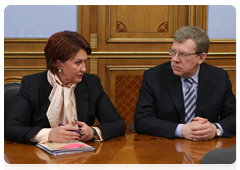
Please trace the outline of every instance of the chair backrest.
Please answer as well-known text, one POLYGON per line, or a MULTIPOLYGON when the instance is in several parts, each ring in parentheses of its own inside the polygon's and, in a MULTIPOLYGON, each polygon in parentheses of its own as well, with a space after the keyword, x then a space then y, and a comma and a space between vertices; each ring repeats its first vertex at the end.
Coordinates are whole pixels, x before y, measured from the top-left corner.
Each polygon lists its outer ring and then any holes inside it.
POLYGON ((4 123, 6 119, 11 106, 14 98, 18 92, 21 86, 21 81, 22 77, 14 76, 7 76, 9 77, 4 77, 4 123))

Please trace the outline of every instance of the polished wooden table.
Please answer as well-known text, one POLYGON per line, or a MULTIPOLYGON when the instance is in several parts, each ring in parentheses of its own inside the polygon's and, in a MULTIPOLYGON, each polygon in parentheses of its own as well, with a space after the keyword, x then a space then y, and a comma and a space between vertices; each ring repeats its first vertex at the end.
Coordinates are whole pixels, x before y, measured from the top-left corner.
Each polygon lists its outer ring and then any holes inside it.
POLYGON ((95 147, 97 151, 65 155, 55 156, 51 156, 34 145, 22 144, 4 140, 4 157, 6 162, 10 164, 186 164, 190 163, 197 164, 201 163, 202 157, 208 152, 216 148, 227 148, 236 144, 236 136, 231 138, 216 138, 209 141, 202 141, 198 142, 182 139, 172 139, 174 140, 159 137, 137 134, 127 134, 101 143, 99 142, 88 142, 88 144, 95 147))

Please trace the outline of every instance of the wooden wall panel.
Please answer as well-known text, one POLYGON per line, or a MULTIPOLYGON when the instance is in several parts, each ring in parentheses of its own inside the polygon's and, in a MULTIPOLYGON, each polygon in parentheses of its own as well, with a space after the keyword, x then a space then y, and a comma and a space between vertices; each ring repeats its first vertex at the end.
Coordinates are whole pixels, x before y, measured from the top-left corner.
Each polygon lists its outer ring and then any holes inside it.
POLYGON ((143 41, 156 41, 157 39, 168 38, 173 36, 175 25, 174 24, 175 15, 174 6, 170 6, 166 5, 166 6, 151 5, 147 6, 139 5, 122 5, 116 6, 108 6, 108 23, 107 27, 109 28, 108 42, 129 42, 138 41, 136 42, 143 41))
MULTIPOLYGON (((133 117, 134 109, 138 95, 137 91, 139 90, 143 73, 147 69, 171 60, 171 58, 168 54, 168 48, 172 47, 173 39, 173 34, 179 27, 190 25, 197 25, 206 31, 207 25, 207 6, 201 5, 197 6, 193 5, 167 6, 126 6, 84 5, 78 7, 78 31, 90 42, 93 51, 87 62, 87 73, 95 74, 99 76, 104 89, 119 112, 124 119, 128 127, 126 132, 130 133, 129 127, 131 122, 133 122, 133 117), (124 95, 128 100, 122 98, 124 95)), ((48 39, 10 39, 4 39, 4 76, 22 76, 39 72, 46 70, 44 54, 44 48, 48 39)), ((227 40, 211 39, 209 53, 205 62, 212 65, 220 67, 228 71, 233 87, 234 94, 236 94, 236 40, 227 40)))
POLYGON ((10 52, 11 53, 15 52, 18 53, 24 53, 25 51, 25 54, 31 52, 40 54, 39 53, 39 52, 43 54, 44 49, 47 42, 47 39, 43 38, 44 39, 35 39, 25 38, 27 39, 19 38, 15 38, 17 39, 11 38, 6 38, 8 39, 4 39, 4 52, 6 53, 10 52))
POLYGON ((109 96, 111 100, 115 106, 120 115, 124 118, 127 128, 126 133, 130 133, 130 124, 133 123, 135 108, 139 93, 139 90, 141 86, 143 75, 142 77, 143 71, 144 70, 136 70, 133 68, 111 68, 110 75, 109 88, 110 86, 110 96, 109 96))
POLYGON ((236 68, 234 68, 231 70, 232 69, 227 70, 229 75, 230 80, 232 84, 232 90, 236 97, 236 68))

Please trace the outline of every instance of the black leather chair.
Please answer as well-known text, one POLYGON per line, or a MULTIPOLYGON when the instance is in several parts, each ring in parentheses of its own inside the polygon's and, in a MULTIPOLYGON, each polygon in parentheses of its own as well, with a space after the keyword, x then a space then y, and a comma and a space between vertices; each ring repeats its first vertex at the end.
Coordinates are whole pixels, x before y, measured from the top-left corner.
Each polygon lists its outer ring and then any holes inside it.
POLYGON ((14 99, 14 98, 18 92, 20 88, 21 84, 21 77, 13 76, 8 76, 10 77, 5 77, 4 80, 4 123, 6 119, 11 106, 14 99))

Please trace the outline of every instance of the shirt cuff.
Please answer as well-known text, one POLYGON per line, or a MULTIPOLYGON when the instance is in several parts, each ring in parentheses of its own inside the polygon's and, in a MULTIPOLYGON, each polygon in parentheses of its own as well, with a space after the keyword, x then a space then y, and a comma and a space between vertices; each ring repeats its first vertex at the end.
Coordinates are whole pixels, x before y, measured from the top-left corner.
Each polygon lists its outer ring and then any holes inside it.
POLYGON ((51 128, 44 128, 38 132, 32 139, 33 142, 37 142, 41 143, 49 141, 48 140, 49 134, 51 130, 51 128))
POLYGON ((178 137, 182 138, 182 128, 183 124, 179 124, 176 129, 174 134, 177 138, 178 137))
POLYGON ((94 128, 97 132, 97 139, 96 137, 95 141, 102 142, 104 140, 102 136, 101 130, 97 127, 91 127, 94 128))

